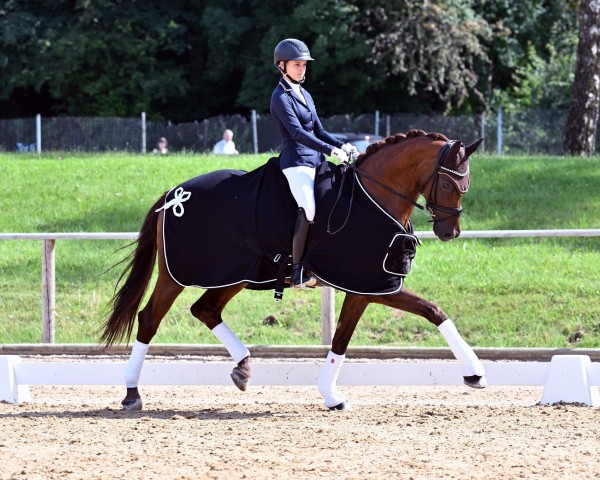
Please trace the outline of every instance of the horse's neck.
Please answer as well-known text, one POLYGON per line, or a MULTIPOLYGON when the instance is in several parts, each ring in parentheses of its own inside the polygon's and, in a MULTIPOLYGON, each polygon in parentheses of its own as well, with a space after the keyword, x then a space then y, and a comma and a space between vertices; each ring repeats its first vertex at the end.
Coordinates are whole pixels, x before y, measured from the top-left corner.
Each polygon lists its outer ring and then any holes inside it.
MULTIPOLYGON (((433 155, 428 148, 424 148, 423 142, 413 141, 407 141, 387 146, 376 152, 362 164, 360 168, 396 192, 416 202, 419 198, 422 179, 422 169, 420 165, 423 159, 429 158, 433 155)), ((415 207, 399 195, 395 195, 384 188, 372 182, 366 181, 363 183, 372 197, 390 214, 406 227, 415 207)))

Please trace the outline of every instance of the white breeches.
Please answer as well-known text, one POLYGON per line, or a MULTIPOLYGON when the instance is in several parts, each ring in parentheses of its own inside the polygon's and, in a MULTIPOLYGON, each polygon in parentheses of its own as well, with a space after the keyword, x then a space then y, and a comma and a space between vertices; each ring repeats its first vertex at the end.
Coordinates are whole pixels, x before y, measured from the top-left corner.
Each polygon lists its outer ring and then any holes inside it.
POLYGON ((306 166, 297 166, 284 169, 282 171, 288 181, 291 192, 299 207, 304 209, 307 220, 312 222, 314 220, 316 209, 314 195, 314 190, 315 168, 306 166))

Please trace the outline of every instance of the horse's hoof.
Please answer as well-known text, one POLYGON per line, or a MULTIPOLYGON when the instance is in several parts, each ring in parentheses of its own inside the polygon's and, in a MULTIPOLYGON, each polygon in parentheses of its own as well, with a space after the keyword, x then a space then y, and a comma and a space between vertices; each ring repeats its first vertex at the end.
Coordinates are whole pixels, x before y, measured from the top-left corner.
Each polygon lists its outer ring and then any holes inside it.
POLYGON ((339 404, 328 408, 329 411, 341 410, 342 411, 352 411, 352 407, 351 405, 348 401, 344 401, 339 404))
POLYGON ((237 367, 232 370, 231 377, 235 385, 242 391, 246 391, 249 383, 249 378, 245 375, 244 375, 237 367))
POLYGON ((470 387, 478 389, 482 389, 486 387, 487 386, 487 382, 484 376, 472 375, 470 376, 464 376, 464 384, 470 387))
POLYGON ((131 411, 141 411, 143 406, 143 403, 141 398, 136 398, 138 399, 129 399, 131 400, 124 399, 121 403, 122 406, 124 410, 131 411))

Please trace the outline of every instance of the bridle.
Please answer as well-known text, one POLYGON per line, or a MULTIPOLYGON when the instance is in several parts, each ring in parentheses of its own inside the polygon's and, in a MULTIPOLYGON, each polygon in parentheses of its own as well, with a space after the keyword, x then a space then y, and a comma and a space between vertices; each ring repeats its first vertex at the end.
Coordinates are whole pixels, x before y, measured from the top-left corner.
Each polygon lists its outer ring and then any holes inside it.
POLYGON ((460 215, 462 212, 462 207, 446 207, 437 205, 436 200, 439 175, 441 170, 449 172, 460 177, 464 177, 469 174, 469 169, 463 174, 445 167, 443 165, 448 153, 457 141, 450 141, 443 145, 438 154, 434 171, 425 183, 419 193, 424 196, 424 190, 430 182, 433 182, 430 198, 425 197, 426 201, 425 207, 417 202, 403 194, 393 189, 371 175, 357 167, 353 162, 347 166, 387 191, 401 198, 415 207, 421 210, 432 218, 429 222, 438 223, 443 222, 460 215), (435 212, 440 212, 447 216, 441 217, 435 212))

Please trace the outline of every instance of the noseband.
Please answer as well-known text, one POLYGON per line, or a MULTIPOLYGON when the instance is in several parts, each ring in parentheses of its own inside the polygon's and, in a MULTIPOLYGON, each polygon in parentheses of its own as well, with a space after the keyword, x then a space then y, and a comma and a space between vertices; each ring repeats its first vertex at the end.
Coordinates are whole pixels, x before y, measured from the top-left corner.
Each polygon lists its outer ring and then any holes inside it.
POLYGON ((423 195, 423 191, 429 182, 433 181, 431 192, 430 199, 427 199, 426 207, 432 218, 433 223, 443 222, 453 217, 458 216, 462 213, 462 207, 446 207, 437 205, 436 200, 438 183, 440 170, 446 171, 458 176, 463 177, 469 174, 469 169, 464 173, 462 174, 454 170, 449 169, 443 166, 443 162, 444 162, 448 153, 456 141, 448 142, 441 148, 437 158, 435 170, 424 185, 420 193, 423 195), (440 218, 436 215, 436 211, 448 214, 444 217, 440 218))
POLYGON ((434 171, 425 183, 420 193, 424 196, 423 192, 428 183, 433 181, 431 192, 431 198, 426 199, 426 205, 424 206, 418 203, 401 193, 384 184, 366 172, 352 164, 348 165, 357 172, 391 193, 401 198, 415 207, 418 208, 431 217, 430 222, 437 223, 445 221, 462 213, 462 207, 445 207, 436 204, 437 189, 440 170, 444 170, 460 177, 463 177, 469 174, 469 169, 465 173, 461 173, 442 166, 448 153, 456 141, 450 141, 443 145, 438 154, 434 171), (441 218, 436 215, 436 211, 447 215, 441 218))

